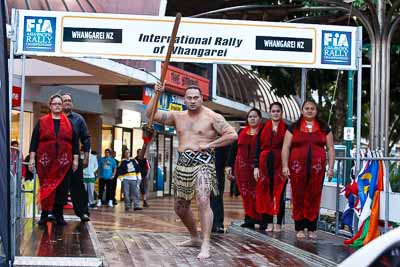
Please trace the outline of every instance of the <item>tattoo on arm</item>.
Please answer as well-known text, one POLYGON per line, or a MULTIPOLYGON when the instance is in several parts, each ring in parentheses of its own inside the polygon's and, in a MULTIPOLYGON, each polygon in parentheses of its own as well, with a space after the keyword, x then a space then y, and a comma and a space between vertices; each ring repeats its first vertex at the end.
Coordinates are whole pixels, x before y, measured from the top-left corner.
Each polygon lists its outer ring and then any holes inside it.
POLYGON ((221 134, 223 132, 228 128, 230 127, 229 123, 226 121, 222 115, 218 114, 215 119, 214 127, 217 132, 221 134))

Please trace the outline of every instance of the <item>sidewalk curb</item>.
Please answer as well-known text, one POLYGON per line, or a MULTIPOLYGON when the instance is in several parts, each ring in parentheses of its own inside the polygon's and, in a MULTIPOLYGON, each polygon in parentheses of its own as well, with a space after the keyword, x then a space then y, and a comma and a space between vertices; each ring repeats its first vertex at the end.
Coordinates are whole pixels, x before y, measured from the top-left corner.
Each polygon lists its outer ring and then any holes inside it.
POLYGON ((243 235, 268 243, 268 244, 277 248, 293 256, 298 258, 311 266, 323 266, 330 267, 337 266, 337 263, 331 261, 319 256, 308 252, 286 243, 271 237, 267 235, 262 234, 256 231, 246 228, 240 227, 241 221, 235 221, 227 228, 227 233, 232 233, 236 234, 243 235))

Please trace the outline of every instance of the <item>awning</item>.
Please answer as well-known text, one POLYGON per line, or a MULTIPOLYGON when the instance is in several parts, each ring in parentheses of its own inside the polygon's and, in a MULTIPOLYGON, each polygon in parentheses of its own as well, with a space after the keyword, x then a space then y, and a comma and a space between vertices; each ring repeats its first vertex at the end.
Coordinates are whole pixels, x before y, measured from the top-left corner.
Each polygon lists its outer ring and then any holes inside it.
POLYGON ((283 107, 283 118, 289 121, 294 121, 298 119, 301 112, 299 104, 295 96, 288 96, 280 97, 274 94, 272 90, 271 85, 267 80, 261 78, 255 73, 239 65, 218 65, 218 74, 217 83, 216 102, 226 106, 229 110, 233 107, 228 103, 238 103, 236 106, 243 111, 247 111, 251 106, 259 109, 263 112, 269 112, 269 105, 274 102, 280 102, 283 107))
MULTIPOLYGON (((26 75, 32 84, 48 85, 52 84, 65 85, 135 85, 153 84, 156 83, 156 78, 147 72, 130 67, 112 60, 105 59, 81 58, 68 58, 46 57, 32 58, 26 59, 26 75)), ((14 73, 21 76, 22 68, 22 59, 14 59, 14 73)))

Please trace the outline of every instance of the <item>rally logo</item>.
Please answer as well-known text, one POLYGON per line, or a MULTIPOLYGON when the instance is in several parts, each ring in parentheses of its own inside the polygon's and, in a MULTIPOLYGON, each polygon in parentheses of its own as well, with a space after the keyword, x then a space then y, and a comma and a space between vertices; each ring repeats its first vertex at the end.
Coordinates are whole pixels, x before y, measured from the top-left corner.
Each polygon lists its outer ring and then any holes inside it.
POLYGON ((46 17, 26 16, 24 19, 24 24, 23 47, 24 51, 52 52, 56 51, 55 50, 56 24, 56 17, 46 17))
POLYGON ((351 65, 351 32, 331 31, 326 31, 322 30, 322 40, 321 59, 321 63, 324 64, 347 65, 351 65))

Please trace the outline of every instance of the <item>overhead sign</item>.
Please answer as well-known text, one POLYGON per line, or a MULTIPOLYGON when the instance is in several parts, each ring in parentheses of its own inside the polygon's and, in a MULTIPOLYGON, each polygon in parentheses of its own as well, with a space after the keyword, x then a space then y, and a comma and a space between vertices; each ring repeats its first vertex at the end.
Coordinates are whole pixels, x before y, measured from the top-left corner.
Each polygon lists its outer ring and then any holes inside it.
MULTIPOLYGON (((262 65, 335 69, 356 69, 356 27, 250 21, 190 18, 183 18, 180 25, 176 39, 171 61, 228 64, 262 65)), ((65 12, 22 10, 18 10, 18 31, 17 54, 71 57, 121 58, 145 60, 164 60, 167 49, 174 20, 172 17, 137 16, 131 15, 65 12)))
MULTIPOLYGON (((175 95, 168 92, 165 92, 165 93, 161 95, 159 100, 158 109, 162 110, 177 111, 182 111, 186 109, 186 105, 184 103, 184 98, 181 96, 175 95)), ((143 97, 142 102, 144 105, 148 105, 154 93, 154 89, 147 86, 143 88, 143 97)))
POLYGON ((166 77, 166 84, 165 86, 166 90, 180 95, 184 95, 186 91, 186 88, 193 85, 199 87, 201 91, 204 98, 207 99, 209 95, 209 80, 201 76, 188 72, 176 67, 169 65, 167 70, 166 77))

